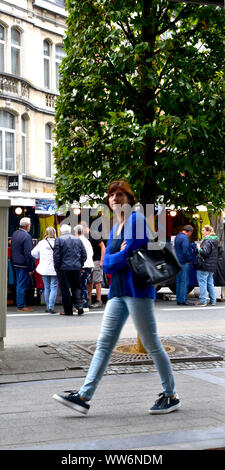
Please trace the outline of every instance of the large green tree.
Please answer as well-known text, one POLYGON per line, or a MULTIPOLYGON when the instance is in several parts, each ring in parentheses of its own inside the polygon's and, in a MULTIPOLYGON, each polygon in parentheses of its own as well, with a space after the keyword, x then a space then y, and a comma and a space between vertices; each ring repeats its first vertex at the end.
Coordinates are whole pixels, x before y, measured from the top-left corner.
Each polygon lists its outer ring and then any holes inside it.
POLYGON ((55 158, 57 171, 56 178, 56 187, 59 203, 71 202, 86 194, 94 194, 103 197, 108 183, 114 179, 125 178, 132 184, 142 203, 153 203, 161 195, 165 203, 192 208, 199 204, 211 203, 218 209, 225 206, 225 166, 224 162, 225 78, 225 10, 219 7, 170 2, 166 0, 67 0, 68 17, 65 44, 66 57, 61 68, 60 94, 56 106, 56 141, 55 158))

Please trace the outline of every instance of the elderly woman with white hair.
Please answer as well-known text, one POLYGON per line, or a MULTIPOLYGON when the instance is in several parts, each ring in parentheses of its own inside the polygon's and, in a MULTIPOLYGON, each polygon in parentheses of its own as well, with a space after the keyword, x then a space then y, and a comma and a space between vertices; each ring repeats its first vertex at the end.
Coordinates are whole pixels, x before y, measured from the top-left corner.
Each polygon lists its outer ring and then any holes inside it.
POLYGON ((83 308, 81 300, 80 277, 82 268, 87 258, 86 250, 81 240, 75 236, 71 234, 71 227, 63 223, 60 227, 60 237, 56 239, 53 256, 55 269, 57 274, 60 285, 64 310, 61 314, 66 315, 73 315, 73 305, 78 311, 78 315, 83 314, 83 308))

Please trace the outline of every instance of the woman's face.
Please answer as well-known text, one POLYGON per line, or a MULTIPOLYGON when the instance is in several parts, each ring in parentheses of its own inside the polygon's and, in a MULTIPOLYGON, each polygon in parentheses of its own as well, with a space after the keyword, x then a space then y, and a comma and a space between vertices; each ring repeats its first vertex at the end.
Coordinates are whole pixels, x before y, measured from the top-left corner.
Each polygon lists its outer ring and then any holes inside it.
POLYGON ((208 235, 207 229, 206 231, 205 226, 202 230, 202 234, 204 238, 205 237, 208 235))
POLYGON ((127 195, 124 191, 119 188, 117 188, 110 194, 108 200, 110 209, 113 211, 114 210, 118 207, 118 205, 122 206, 125 204, 129 204, 129 199, 127 195))

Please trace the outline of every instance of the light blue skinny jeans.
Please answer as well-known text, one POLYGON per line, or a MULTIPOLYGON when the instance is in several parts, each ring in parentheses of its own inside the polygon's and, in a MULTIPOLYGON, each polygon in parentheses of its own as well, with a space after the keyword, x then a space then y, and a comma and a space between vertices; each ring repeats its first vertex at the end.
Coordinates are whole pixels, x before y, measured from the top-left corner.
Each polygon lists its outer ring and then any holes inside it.
POLYGON ((216 304, 216 298, 214 284, 214 280, 213 273, 199 270, 197 270, 197 278, 200 290, 200 294, 199 301, 202 303, 207 303, 207 289, 209 294, 210 299, 210 303, 215 304, 216 304))
POLYGON ((58 285, 58 279, 56 275, 43 275, 42 277, 44 285, 44 294, 47 310, 52 309, 54 309, 56 299, 57 295, 58 285))
POLYGON ((89 400, 91 399, 96 389, 99 382, 102 377, 107 366, 113 349, 117 342, 121 331, 129 315, 130 314, 143 345, 152 358, 160 376, 163 392, 166 396, 170 396, 176 393, 172 369, 169 358, 162 345, 157 333, 156 323, 154 313, 154 303, 153 299, 147 298, 135 298, 134 297, 114 297, 107 302, 103 318, 102 325, 95 352, 92 360, 84 383, 79 392, 81 396, 89 400))

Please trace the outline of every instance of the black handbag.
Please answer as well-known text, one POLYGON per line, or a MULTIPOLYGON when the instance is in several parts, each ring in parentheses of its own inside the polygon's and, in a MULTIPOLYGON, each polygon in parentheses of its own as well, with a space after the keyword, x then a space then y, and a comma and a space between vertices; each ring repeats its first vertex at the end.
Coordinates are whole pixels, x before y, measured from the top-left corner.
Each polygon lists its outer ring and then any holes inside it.
POLYGON ((193 263, 194 268, 197 269, 197 270, 202 268, 203 266, 204 260, 200 254, 197 254, 197 255, 193 263))
POLYGON ((128 265, 132 272, 135 285, 140 288, 145 288, 151 286, 162 284, 173 279, 178 274, 181 269, 181 267, 174 248, 168 241, 162 249, 152 250, 145 248, 141 248, 135 251, 128 257, 127 261, 128 265))

